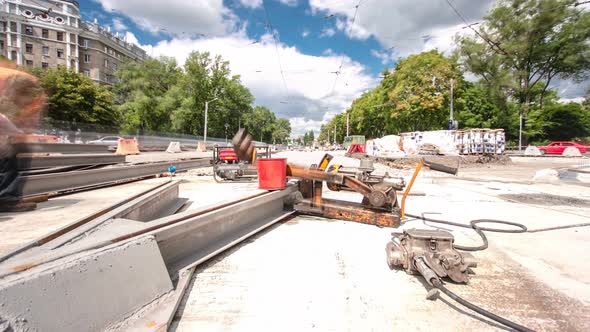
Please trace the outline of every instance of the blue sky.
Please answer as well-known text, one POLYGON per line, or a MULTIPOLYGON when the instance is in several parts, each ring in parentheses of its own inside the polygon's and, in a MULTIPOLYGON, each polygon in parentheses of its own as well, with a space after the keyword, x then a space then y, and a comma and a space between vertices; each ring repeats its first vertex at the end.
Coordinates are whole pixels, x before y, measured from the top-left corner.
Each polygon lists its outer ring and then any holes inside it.
MULTIPOLYGON (((464 24, 451 9, 445 0, 341 0, 202 0, 195 1, 176 0, 81 0, 80 5, 84 20, 98 20, 101 25, 108 27, 143 47, 152 56, 162 55, 175 57, 181 65, 191 50, 211 52, 229 60, 232 71, 239 74, 256 99, 255 103, 269 107, 279 116, 290 118, 295 135, 311 129, 318 130, 320 125, 347 108, 353 100, 379 83, 379 73, 386 67, 391 68, 399 58, 432 49, 448 52, 453 48, 452 37, 458 33, 465 33, 464 24)), ((492 4, 494 0, 451 0, 469 23, 480 20, 492 4)), ((583 94, 585 86, 556 80, 555 86, 559 88, 562 98, 575 98, 583 94)))
MULTIPOLYGON (((336 33, 331 36, 321 34, 331 29, 336 32, 336 17, 327 17, 329 13, 318 13, 311 16, 311 8, 308 2, 300 1, 295 1, 296 5, 286 5, 278 1, 266 1, 264 5, 269 14, 270 21, 276 31, 280 41, 289 45, 296 45, 301 52, 307 54, 322 55, 328 48, 336 53, 345 53, 354 60, 363 63, 373 75, 378 75, 386 65, 367 50, 385 50, 373 36, 365 40, 350 39, 343 33, 336 33)), ((161 28, 167 30, 156 33, 143 29, 122 12, 106 10, 98 1, 88 0, 81 0, 80 4, 82 8, 82 15, 84 19, 89 20, 98 19, 101 24, 113 27, 112 20, 116 18, 127 27, 126 31, 131 31, 142 45, 153 45, 164 39, 172 39, 174 35, 169 34, 166 26, 161 28)), ((267 32, 266 15, 263 7, 253 8, 246 7, 238 1, 223 1, 224 5, 232 10, 244 22, 248 22, 246 30, 248 36, 257 40, 267 32)), ((332 2, 350 3, 353 8, 356 3, 352 1, 335 0, 332 2)), ((184 35, 188 33, 201 33, 197 31, 186 31, 184 35)), ((393 63, 389 62, 387 66, 391 67, 393 63)))

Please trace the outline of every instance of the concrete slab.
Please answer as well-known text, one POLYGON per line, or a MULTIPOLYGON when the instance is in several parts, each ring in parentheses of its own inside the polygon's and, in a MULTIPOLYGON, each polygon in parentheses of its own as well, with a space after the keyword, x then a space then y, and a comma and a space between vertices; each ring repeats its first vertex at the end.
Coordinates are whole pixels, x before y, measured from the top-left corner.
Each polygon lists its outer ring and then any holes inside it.
POLYGON ((131 242, 107 248, 63 261, 55 262, 48 267, 41 266, 0 281, 0 298, 2 302, 0 309, 0 316, 9 322, 11 327, 16 331, 32 330, 43 331, 97 331, 102 330, 124 318, 164 294, 172 290, 172 285, 154 237, 146 237, 131 242))

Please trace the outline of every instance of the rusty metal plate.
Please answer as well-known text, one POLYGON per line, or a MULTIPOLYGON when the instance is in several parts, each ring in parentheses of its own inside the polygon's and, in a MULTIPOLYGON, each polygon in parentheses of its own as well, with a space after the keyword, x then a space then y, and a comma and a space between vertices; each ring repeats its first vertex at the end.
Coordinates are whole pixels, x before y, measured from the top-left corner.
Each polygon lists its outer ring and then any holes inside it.
POLYGON ((294 206, 298 213, 304 214, 319 215, 327 218, 344 220, 382 227, 390 227, 395 228, 400 226, 400 216, 395 212, 384 210, 370 208, 358 203, 324 199, 322 201, 321 208, 315 208, 311 206, 309 202, 303 202, 294 206))

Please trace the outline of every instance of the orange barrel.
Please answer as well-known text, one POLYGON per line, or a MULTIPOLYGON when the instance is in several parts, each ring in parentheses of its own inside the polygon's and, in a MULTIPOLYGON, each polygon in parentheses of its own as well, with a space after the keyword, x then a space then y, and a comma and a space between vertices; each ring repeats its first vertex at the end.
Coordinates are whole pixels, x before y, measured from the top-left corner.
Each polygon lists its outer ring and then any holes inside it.
POLYGON ((271 190, 280 190, 286 188, 286 158, 266 158, 264 159, 257 159, 258 176, 259 186, 260 189, 271 190))

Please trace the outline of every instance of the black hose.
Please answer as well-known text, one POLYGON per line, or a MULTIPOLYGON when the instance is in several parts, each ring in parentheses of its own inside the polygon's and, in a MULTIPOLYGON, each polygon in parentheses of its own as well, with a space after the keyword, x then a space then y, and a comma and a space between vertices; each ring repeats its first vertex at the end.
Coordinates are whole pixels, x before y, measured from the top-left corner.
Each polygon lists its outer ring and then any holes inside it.
POLYGON ((432 283, 434 287, 440 290, 444 293, 449 297, 462 305, 478 313, 495 321, 513 329, 517 331, 529 332, 533 332, 535 331, 528 328, 508 320, 492 313, 472 303, 467 301, 455 294, 451 291, 444 287, 440 281, 436 279, 431 279, 432 283))
POLYGON ((484 231, 504 233, 523 233, 527 232, 527 228, 525 225, 518 223, 492 219, 478 219, 470 221, 470 225, 453 222, 421 216, 406 213, 405 215, 414 218, 426 221, 443 224, 465 228, 473 229, 482 238, 483 244, 479 246, 463 246, 454 244, 454 248, 465 251, 479 251, 488 248, 488 241, 484 231), (518 227, 516 229, 507 229, 483 227, 477 225, 483 223, 493 223, 518 227))
POLYGON ((488 248, 488 241, 484 231, 503 233, 533 233, 581 227, 586 227, 590 226, 590 223, 582 223, 569 225, 565 225, 545 228, 529 230, 525 225, 519 223, 493 219, 481 219, 471 220, 469 224, 458 223, 449 221, 426 217, 423 215, 416 215, 405 213, 406 216, 426 221, 459 227, 473 229, 482 238, 483 244, 479 246, 463 246, 454 244, 454 248, 465 251, 479 251, 488 248), (517 227, 516 229, 507 229, 483 227, 477 225, 481 223, 492 223, 517 227))

